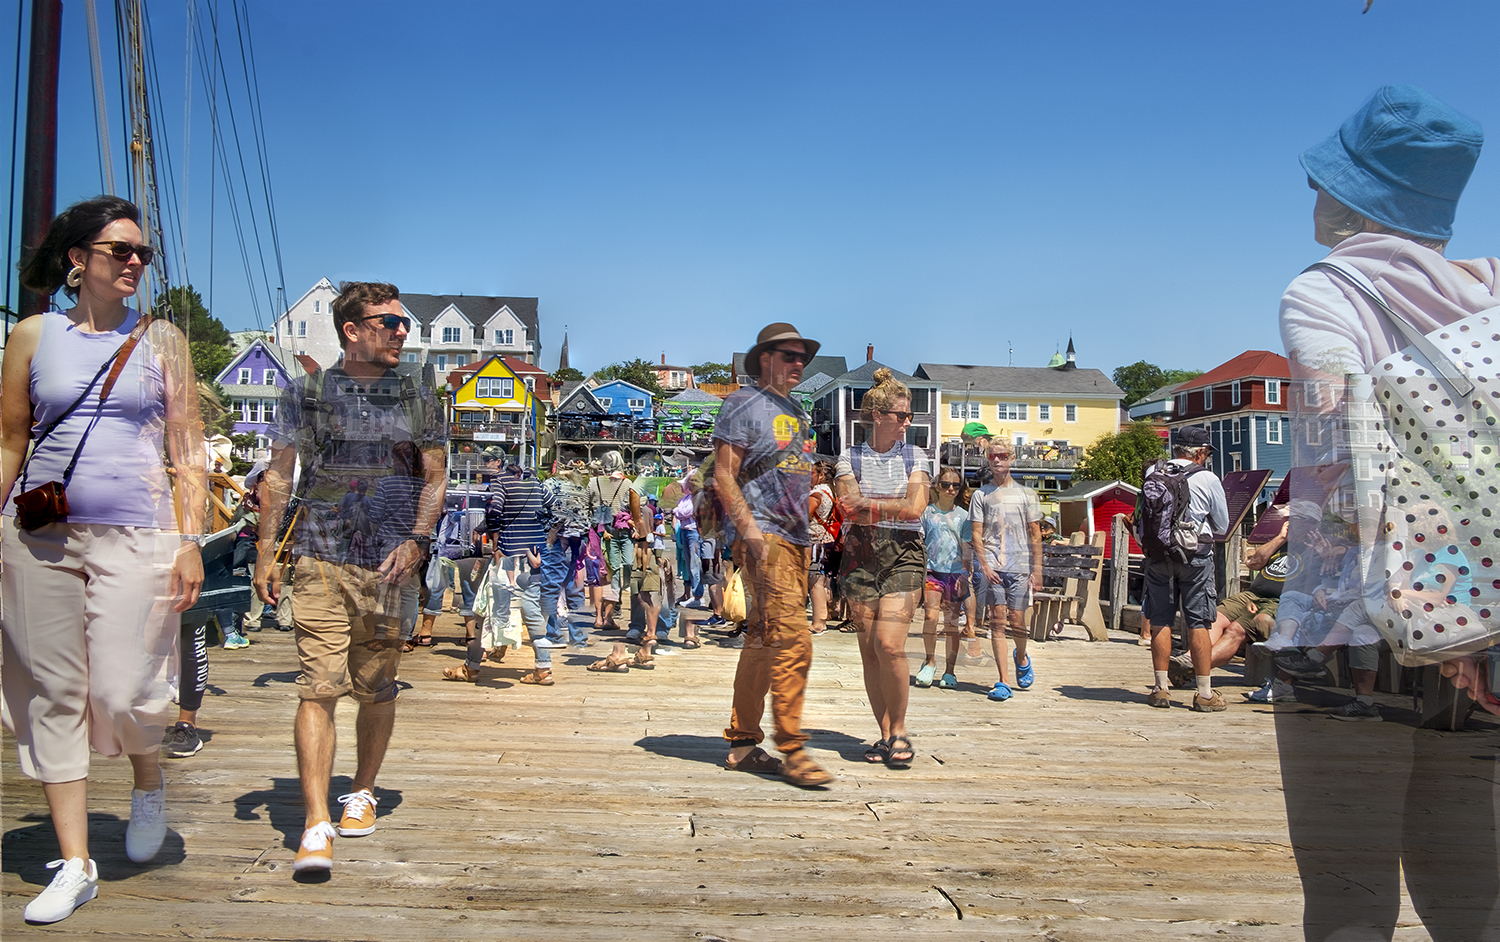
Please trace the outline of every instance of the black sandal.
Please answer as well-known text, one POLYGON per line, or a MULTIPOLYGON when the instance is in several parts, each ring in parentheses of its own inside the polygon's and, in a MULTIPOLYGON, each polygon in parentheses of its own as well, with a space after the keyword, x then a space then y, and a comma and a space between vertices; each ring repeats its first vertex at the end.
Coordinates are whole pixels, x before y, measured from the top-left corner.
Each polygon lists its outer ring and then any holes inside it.
POLYGON ((876 741, 864 754, 865 761, 872 764, 876 764, 888 761, 890 745, 886 740, 881 739, 876 741))
POLYGON ((889 751, 884 760, 888 768, 895 769, 906 769, 910 767, 915 755, 910 740, 904 735, 898 735, 892 737, 889 743, 889 751), (904 758, 900 757, 902 753, 906 754, 904 758))

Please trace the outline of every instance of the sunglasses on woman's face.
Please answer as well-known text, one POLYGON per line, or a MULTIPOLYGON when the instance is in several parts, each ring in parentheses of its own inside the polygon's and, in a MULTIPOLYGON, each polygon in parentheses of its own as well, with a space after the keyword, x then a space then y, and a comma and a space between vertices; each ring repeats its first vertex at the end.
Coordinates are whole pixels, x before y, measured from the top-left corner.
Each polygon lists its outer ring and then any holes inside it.
POLYGON ((898 422, 909 421, 913 418, 913 413, 909 411, 877 410, 875 411, 895 418, 898 422))
POLYGON ((940 481, 938 485, 939 487, 944 489, 959 490, 963 486, 961 482, 949 481, 940 481))
POLYGON ((394 314, 384 314, 365 317, 361 321, 379 320, 380 326, 387 330, 394 332, 399 328, 404 329, 409 333, 411 324, 410 318, 394 314))
POLYGON ((92 245, 99 246, 107 246, 106 251, 116 260, 122 262, 128 262, 133 254, 138 257, 143 265, 150 265, 154 257, 155 251, 152 247, 145 245, 138 245, 125 241, 108 240, 104 241, 93 242, 92 245))

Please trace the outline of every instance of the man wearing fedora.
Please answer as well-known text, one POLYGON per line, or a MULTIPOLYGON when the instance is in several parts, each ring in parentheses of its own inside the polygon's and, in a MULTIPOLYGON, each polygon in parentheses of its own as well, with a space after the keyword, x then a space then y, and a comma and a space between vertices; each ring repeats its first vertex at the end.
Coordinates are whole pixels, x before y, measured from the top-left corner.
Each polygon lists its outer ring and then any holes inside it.
POLYGON ((725 764, 728 769, 778 775, 801 787, 823 786, 833 778, 807 754, 801 716, 813 648, 805 608, 811 545, 808 525, 812 450, 809 415, 789 396, 820 344, 801 336, 790 323, 774 323, 763 329, 745 358, 745 370, 757 383, 727 397, 715 425, 714 483, 724 509, 726 535, 732 542, 733 560, 743 573, 748 602, 743 645, 735 677, 731 721, 724 734, 731 747, 725 764), (760 748, 765 697, 770 692, 775 743, 786 759, 776 759, 760 748))

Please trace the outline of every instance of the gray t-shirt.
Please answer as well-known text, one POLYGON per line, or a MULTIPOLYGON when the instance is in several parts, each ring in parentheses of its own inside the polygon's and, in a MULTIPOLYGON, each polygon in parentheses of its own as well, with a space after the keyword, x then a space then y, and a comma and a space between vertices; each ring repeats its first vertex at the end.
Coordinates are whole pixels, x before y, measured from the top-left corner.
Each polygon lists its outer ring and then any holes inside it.
POLYGON ((414 379, 391 371, 376 380, 355 380, 336 366, 321 375, 302 377, 284 389, 271 435, 276 446, 296 446, 302 464, 302 508, 296 521, 295 554, 377 569, 404 528, 408 534, 416 519, 421 488, 410 479, 423 477, 414 466, 423 450, 446 447, 446 429, 434 394, 414 379), (370 498, 342 507, 351 480, 365 484, 370 498), (385 483, 387 476, 407 479, 385 483))
MULTIPOLYGON (((812 460, 809 415, 794 401, 760 388, 743 388, 728 396, 716 422, 714 440, 743 448, 739 484, 752 516, 762 533, 778 535, 794 545, 810 546, 808 515, 812 460)), ((732 530, 732 521, 726 520, 726 530, 732 530)))
POLYGON ((971 523, 980 529, 983 542, 982 551, 991 568, 997 572, 1030 574, 1033 568, 1030 524, 1039 523, 1042 515, 1036 492, 1011 480, 1008 485, 1001 487, 992 483, 983 485, 972 496, 969 511, 971 523))

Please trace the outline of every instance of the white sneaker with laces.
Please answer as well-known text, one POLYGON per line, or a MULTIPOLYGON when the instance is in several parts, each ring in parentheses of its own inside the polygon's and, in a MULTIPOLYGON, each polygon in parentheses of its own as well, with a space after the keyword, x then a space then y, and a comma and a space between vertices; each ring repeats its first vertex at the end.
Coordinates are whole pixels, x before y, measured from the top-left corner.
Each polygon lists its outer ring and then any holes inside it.
POLYGON ((127 857, 133 862, 144 863, 154 858, 162 846, 167 829, 164 798, 165 786, 163 775, 161 787, 153 791, 132 790, 131 815, 126 829, 125 846, 127 857))
POLYGON ((65 919, 79 906, 97 897, 98 874, 94 861, 75 857, 67 860, 55 860, 47 864, 47 869, 60 869, 47 887, 24 908, 24 918, 30 923, 53 923, 65 919))

